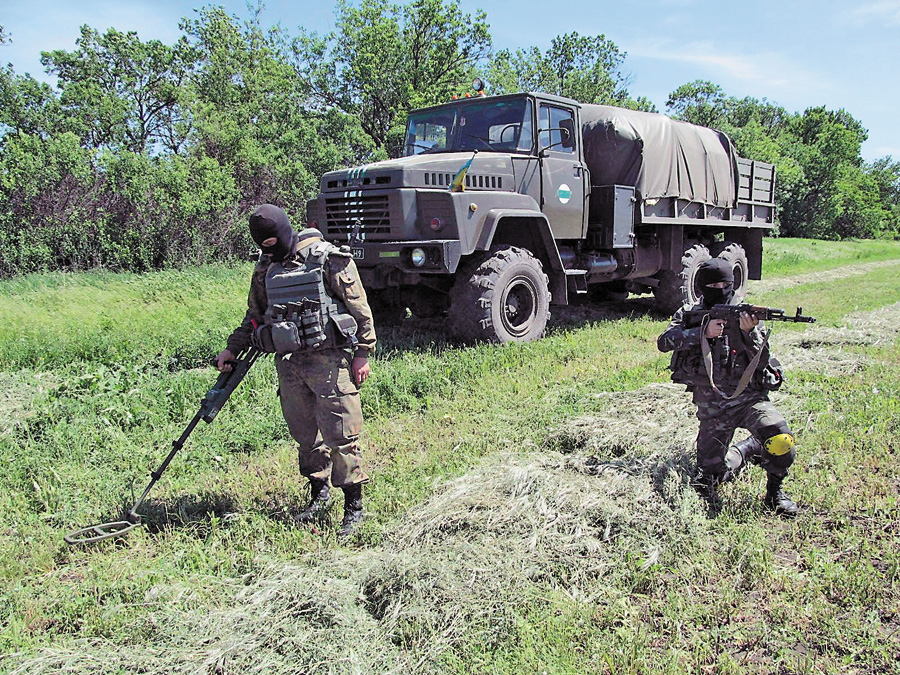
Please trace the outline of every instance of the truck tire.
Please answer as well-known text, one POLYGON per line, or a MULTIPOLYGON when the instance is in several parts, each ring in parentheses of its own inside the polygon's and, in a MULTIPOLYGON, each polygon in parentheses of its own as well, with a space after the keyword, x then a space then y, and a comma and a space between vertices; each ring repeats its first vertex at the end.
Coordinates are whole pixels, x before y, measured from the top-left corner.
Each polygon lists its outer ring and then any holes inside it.
POLYGON ((664 270, 657 274, 658 286, 653 290, 656 309, 662 313, 671 315, 682 306, 697 304, 700 294, 695 286, 695 279, 697 270, 700 264, 711 257, 709 250, 703 244, 694 244, 683 253, 682 260, 682 266, 680 271, 664 270))
POLYGON ((717 257, 731 264, 734 276, 734 303, 736 304, 742 301, 746 295, 747 291, 749 267, 746 253, 744 248, 739 244, 731 242, 722 242, 712 249, 711 253, 717 257))
POLYGON ((548 277, 544 274, 541 263, 527 250, 511 246, 497 246, 462 268, 450 293, 451 301, 448 315, 452 332, 456 338, 466 342, 478 340, 500 343, 534 341, 543 335, 549 316, 550 293, 548 277))

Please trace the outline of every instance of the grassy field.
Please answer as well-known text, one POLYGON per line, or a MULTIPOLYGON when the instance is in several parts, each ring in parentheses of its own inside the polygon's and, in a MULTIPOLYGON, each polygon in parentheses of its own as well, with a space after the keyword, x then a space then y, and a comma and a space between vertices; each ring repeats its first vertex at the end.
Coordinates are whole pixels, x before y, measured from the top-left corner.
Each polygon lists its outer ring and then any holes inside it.
POLYGON ((793 523, 773 518, 760 508, 763 474, 750 470, 726 491, 724 513, 709 520, 688 484, 695 424, 687 395, 667 381, 666 360, 654 347, 667 318, 653 314, 645 297, 614 305, 581 305, 555 311, 546 339, 529 345, 460 347, 445 342, 442 322, 411 321, 380 332, 381 348, 364 391, 368 518, 358 543, 338 547, 331 528, 295 528, 286 517, 302 503, 295 456, 276 403, 274 366, 260 361, 214 423, 199 427, 147 500, 147 527, 89 549, 69 548, 61 537, 76 527, 114 519, 140 493, 216 377, 207 364, 243 313, 249 269, 245 265, 143 275, 43 275, 0 283, 0 536, 0 672, 21 673, 427 673, 900 673, 900 463, 896 451, 900 420, 900 242, 815 242, 783 239, 767 241, 764 282, 750 292, 754 302, 803 311, 820 319, 814 326, 777 325, 772 341, 791 378, 775 399, 799 435, 798 459, 787 487, 804 511, 793 523))

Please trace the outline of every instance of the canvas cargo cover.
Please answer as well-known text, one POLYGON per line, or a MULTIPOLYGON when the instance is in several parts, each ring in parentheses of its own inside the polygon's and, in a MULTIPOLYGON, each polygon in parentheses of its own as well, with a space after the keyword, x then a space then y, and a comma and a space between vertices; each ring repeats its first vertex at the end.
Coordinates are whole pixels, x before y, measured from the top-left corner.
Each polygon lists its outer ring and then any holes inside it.
POLYGON ((732 143, 725 134, 711 129, 671 119, 665 115, 585 103, 581 109, 585 157, 593 185, 619 185, 634 186, 643 199, 675 197, 722 207, 735 207, 738 180, 737 157, 732 143))

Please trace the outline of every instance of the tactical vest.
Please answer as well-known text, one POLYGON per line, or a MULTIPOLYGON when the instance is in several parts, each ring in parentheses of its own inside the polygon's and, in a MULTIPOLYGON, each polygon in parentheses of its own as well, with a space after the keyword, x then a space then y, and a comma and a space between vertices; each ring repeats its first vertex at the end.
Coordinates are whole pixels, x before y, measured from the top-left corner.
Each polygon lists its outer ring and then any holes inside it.
MULTIPOLYGON (((715 382, 723 391, 730 392, 737 387, 750 360, 746 353, 733 351, 730 346, 728 330, 722 338, 710 341, 715 382)), ((671 378, 674 383, 687 385, 688 391, 693 391, 696 386, 709 388, 709 380, 699 347, 673 351, 669 368, 672 372, 671 378)), ((750 382, 750 388, 760 390, 774 390, 780 387, 784 379, 780 363, 769 354, 767 345, 765 351, 750 382)))
POLYGON ((268 304, 263 324, 254 331, 255 343, 266 352, 283 354, 338 347, 356 347, 357 321, 348 312, 343 302, 331 296, 326 289, 324 279, 324 267, 330 254, 339 249, 324 240, 310 245, 305 261, 295 258, 286 263, 272 263, 268 268, 265 282, 268 304))

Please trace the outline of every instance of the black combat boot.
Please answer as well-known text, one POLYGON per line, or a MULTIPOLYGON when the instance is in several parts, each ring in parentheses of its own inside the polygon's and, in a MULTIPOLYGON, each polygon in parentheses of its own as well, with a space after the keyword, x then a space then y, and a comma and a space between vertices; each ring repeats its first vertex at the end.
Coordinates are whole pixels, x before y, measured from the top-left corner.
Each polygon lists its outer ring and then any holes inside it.
POLYGON ((345 498, 344 509, 344 513, 340 529, 337 534, 338 540, 347 540, 355 534, 363 518, 362 493, 362 484, 354 484, 342 488, 345 498))
POLYGON ((727 451, 724 460, 727 470, 721 482, 729 482, 737 478, 737 477, 748 463, 758 465, 760 462, 762 450, 762 445, 759 440, 752 436, 746 439, 730 446, 727 451))
POLYGON ((311 498, 309 504, 294 517, 295 522, 302 524, 308 524, 322 520, 327 513, 331 502, 330 492, 328 482, 317 479, 310 479, 311 498))
POLYGON ((766 493, 764 500, 765 507, 777 514, 785 517, 792 518, 798 514, 798 507, 781 488, 785 476, 777 476, 770 473, 768 475, 766 493))
POLYGON ((692 485, 702 499, 706 502, 709 516, 715 516, 720 512, 722 507, 722 502, 721 497, 718 492, 719 485, 723 482, 724 476, 711 473, 698 468, 692 483, 692 485))

